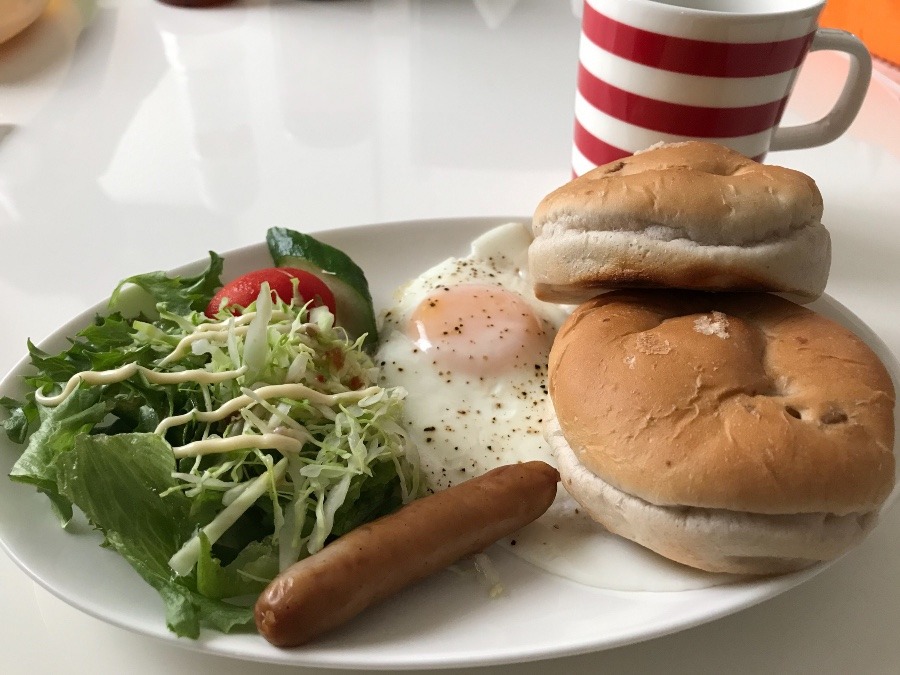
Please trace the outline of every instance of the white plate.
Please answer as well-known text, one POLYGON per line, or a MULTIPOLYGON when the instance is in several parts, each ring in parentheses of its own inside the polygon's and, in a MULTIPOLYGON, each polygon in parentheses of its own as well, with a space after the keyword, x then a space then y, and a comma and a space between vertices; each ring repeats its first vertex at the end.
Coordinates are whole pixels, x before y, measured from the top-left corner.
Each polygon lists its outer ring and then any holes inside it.
MULTIPOLYGON (((162 601, 119 556, 98 546, 100 537, 83 523, 76 523, 71 532, 60 531, 45 498, 30 487, 0 479, 0 542, 14 561, 37 582, 70 605, 114 625, 200 651, 244 659, 299 665, 367 669, 406 669, 501 664, 590 652, 645 640, 719 618, 778 595, 818 574, 826 565, 771 579, 677 592, 623 592, 586 587, 542 572, 495 546, 489 551, 501 575, 506 594, 492 601, 472 578, 447 571, 402 593, 313 645, 293 650, 278 650, 256 634, 224 635, 205 630, 197 641, 176 638, 165 626, 162 601)), ((315 236, 346 251, 366 270, 377 306, 383 306, 396 286, 447 256, 467 254, 470 240, 490 227, 511 219, 477 218, 381 224, 319 233, 315 236)), ((883 342, 846 308, 826 296, 811 306, 847 326, 867 342, 887 365, 896 383, 900 380, 900 366, 883 342)), ((271 264, 264 242, 226 254, 225 278, 271 264)), ((41 345, 50 350, 65 348, 66 340, 104 306, 100 304, 66 324, 41 345)), ((21 396, 20 377, 27 367, 24 360, 0 384, 0 395, 21 396)), ((6 475, 22 449, 0 437, 0 471, 6 475)), ((201 270, 205 260, 176 271, 180 273, 201 270)))

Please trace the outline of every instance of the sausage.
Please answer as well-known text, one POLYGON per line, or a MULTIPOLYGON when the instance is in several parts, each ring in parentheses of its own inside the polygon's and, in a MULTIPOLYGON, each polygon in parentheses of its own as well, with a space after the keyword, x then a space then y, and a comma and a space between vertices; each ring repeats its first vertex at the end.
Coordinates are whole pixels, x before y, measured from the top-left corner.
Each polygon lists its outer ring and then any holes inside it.
POLYGON ((387 597, 516 531, 544 513, 554 500, 559 473, 541 460, 502 466, 440 492, 415 500, 391 514, 359 527, 337 539, 317 553, 294 564, 277 576, 260 595, 255 605, 255 619, 259 632, 271 643, 280 647, 299 646, 340 625, 387 597))

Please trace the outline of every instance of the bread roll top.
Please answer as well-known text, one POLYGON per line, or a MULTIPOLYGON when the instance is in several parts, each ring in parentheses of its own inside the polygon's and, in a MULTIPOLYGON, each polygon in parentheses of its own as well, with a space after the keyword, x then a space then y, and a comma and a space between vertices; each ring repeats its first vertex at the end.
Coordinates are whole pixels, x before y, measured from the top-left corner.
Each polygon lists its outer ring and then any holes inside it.
POLYGON ((675 288, 709 291, 779 292, 806 303, 820 297, 826 285, 831 265, 831 237, 821 220, 823 209, 822 196, 811 177, 787 168, 761 164, 723 146, 707 142, 691 141, 657 146, 590 171, 547 195, 536 209, 532 224, 534 239, 529 248, 529 269, 538 299, 573 304, 588 300, 602 290, 621 288, 675 288))
POLYGON ((813 179, 799 171, 759 163, 721 145, 705 142, 693 141, 659 146, 593 169, 547 195, 538 205, 533 218, 534 236, 570 230, 586 231, 633 231, 656 230, 655 238, 684 238, 703 245, 753 245, 788 236, 792 231, 820 223, 823 211, 822 197, 813 179))
POLYGON ((894 387, 889 374, 874 352, 849 330, 819 314, 773 295, 652 291, 614 291, 579 306, 560 330, 550 355, 549 390, 564 435, 583 466, 615 487, 656 505, 713 508, 769 514, 826 512, 838 514, 863 513, 878 507, 889 494, 894 482, 894 387))

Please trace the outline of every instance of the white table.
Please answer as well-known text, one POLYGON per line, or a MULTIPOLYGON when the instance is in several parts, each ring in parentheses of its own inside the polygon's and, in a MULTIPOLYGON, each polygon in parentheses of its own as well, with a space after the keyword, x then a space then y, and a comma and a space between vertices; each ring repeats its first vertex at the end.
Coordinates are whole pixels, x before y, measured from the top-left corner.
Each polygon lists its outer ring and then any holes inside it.
MULTIPOLYGON (((543 195, 568 179, 579 23, 568 3, 525 0, 318 2, 297 0, 247 1, 217 10, 183 10, 147 0, 53 0, 44 16, 26 32, 0 48, 0 297, 4 307, 0 349, 0 371, 7 372, 23 354, 26 337, 38 339, 106 295, 119 279, 137 272, 162 269, 260 240, 269 225, 283 225, 309 231, 386 221, 455 216, 529 215, 543 195)), ((488 669, 493 672, 890 673, 900 670, 900 555, 900 509, 893 508, 864 545, 806 584, 749 610, 681 633, 596 654, 488 669)), ((829 293, 863 318, 895 352, 900 354, 900 210, 900 95, 895 85, 877 73, 862 112, 847 136, 821 149, 771 154, 768 160, 808 172, 819 182, 835 246, 829 293)), ((78 612, 29 580, 6 556, 0 556, 0 650, 4 673, 277 673, 287 668, 203 655, 114 627, 78 612)), ((786 117, 794 122, 814 119, 831 103, 845 65, 839 56, 819 53, 808 59, 786 117)))

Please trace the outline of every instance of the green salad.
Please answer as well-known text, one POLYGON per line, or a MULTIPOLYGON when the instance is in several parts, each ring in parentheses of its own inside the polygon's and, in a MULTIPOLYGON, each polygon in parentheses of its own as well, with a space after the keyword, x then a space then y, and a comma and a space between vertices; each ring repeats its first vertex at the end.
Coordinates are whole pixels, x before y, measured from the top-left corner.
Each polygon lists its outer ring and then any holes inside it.
MULTIPOLYGON (((420 489, 415 455, 401 426, 404 390, 377 386, 378 372, 366 350, 372 340, 337 326, 330 307, 303 299, 294 280, 292 298, 276 294, 264 280, 250 303, 226 306, 208 316, 210 301, 221 287, 223 259, 211 252, 207 269, 195 277, 170 277, 161 272, 125 279, 112 293, 108 311, 78 333, 64 352, 50 355, 28 342, 34 372, 25 378, 31 392, 22 400, 0 399, 8 414, 1 424, 10 438, 25 447, 9 478, 31 485, 46 495, 64 527, 78 508, 104 536, 103 545, 120 553, 165 602, 167 626, 179 636, 197 637, 202 625, 226 632, 253 624, 252 600, 279 571, 322 548, 328 541, 417 497, 420 489), (136 292, 151 302, 136 316, 129 314, 136 292)), ((280 230, 278 256, 285 256, 284 230, 280 230)), ((335 279, 341 280, 341 269, 323 269, 335 279)), ((306 241, 307 236, 288 231, 290 238, 306 241)), ((313 260, 309 267, 322 271, 321 261, 313 260)), ((328 265, 342 258, 330 251, 328 265)), ((357 295, 370 298, 367 287, 357 295)))

